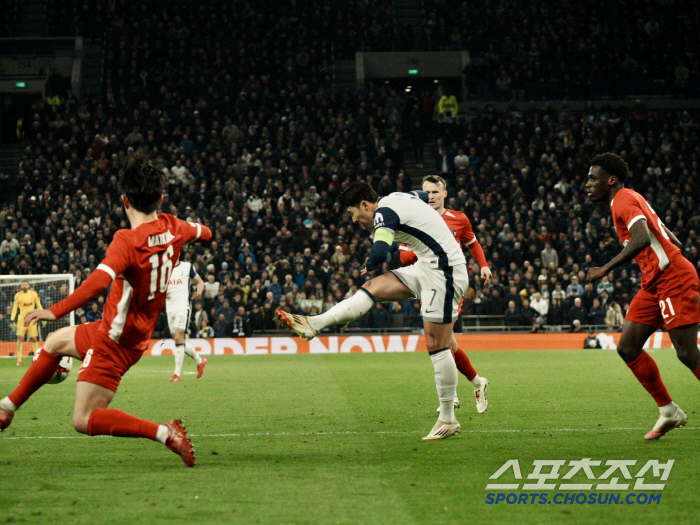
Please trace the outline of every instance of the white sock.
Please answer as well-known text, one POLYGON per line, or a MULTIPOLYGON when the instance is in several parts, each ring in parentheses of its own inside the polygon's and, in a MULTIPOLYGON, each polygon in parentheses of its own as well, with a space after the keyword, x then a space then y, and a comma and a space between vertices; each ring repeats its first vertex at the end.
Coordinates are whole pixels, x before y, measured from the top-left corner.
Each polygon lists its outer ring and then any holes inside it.
POLYGON ((164 425, 159 425, 158 430, 156 436, 156 440, 165 445, 169 434, 168 428, 164 425))
POLYGON ((480 388, 482 380, 482 379, 478 374, 470 381, 473 386, 475 390, 480 388))
POLYGON ((458 371, 454 359, 449 354, 449 347, 430 356, 434 366, 436 387, 440 403, 440 415, 439 419, 448 423, 452 423, 455 419, 454 414, 454 399, 456 395, 456 391, 458 379, 458 371))
POLYGON ((8 398, 10 397, 6 397, 1 400, 0 401, 0 408, 11 411, 13 412, 17 410, 17 408, 15 404, 8 398))
POLYGON ((201 364, 202 363, 202 359, 196 351, 192 346, 186 343, 185 342, 184 349, 185 353, 189 356, 194 359, 197 365, 201 364))
POLYGON ((174 357, 175 355, 175 370, 174 374, 181 377, 181 373, 184 359, 185 349, 185 344, 175 345, 174 357))
POLYGON ((374 304, 374 298, 362 288, 351 297, 342 301, 331 308, 329 311, 319 315, 307 318, 310 326, 319 331, 331 325, 345 324, 360 318, 361 316, 370 311, 374 304))
POLYGON ((672 417, 676 414, 677 406, 673 400, 672 402, 659 408, 660 414, 663 417, 671 418, 672 417))

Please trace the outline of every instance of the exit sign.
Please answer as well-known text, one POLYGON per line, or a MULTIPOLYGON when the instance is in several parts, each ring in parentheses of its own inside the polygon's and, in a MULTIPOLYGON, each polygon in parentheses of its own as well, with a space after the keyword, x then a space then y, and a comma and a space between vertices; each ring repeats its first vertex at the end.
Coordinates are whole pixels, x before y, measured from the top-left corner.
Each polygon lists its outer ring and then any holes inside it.
POLYGON ((414 76, 419 74, 419 70, 417 69, 408 69, 407 74, 408 72, 408 75, 414 76))
POLYGON ((27 83, 23 81, 19 81, 15 83, 15 87, 19 89, 26 89, 27 85, 27 83))

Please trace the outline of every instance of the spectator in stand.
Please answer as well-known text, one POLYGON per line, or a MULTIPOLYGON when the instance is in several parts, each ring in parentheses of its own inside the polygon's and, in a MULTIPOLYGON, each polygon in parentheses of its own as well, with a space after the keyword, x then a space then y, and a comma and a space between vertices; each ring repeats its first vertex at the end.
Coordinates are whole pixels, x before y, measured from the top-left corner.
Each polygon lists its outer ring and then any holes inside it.
POLYGON ((547 323, 547 315, 549 311, 549 302, 543 298, 541 292, 535 292, 532 296, 532 301, 530 302, 530 306, 536 313, 535 321, 541 326, 547 323))
POLYGON ((620 330, 624 322, 624 315, 620 306, 616 301, 612 301, 609 305, 606 312, 605 319, 605 324, 609 327, 607 329, 616 331, 620 330))
POLYGON ((602 326, 606 324, 606 312, 605 308, 597 297, 593 299, 593 304, 588 312, 588 324, 596 326, 602 326))
POLYGON ((244 315, 244 329, 246 337, 250 337, 257 333, 265 333, 265 322, 263 313, 257 304, 252 306, 252 311, 244 315))
POLYGON ((201 328, 197 332, 197 338, 211 338, 216 337, 215 331, 208 323, 207 319, 202 319, 201 328))
MULTIPOLYGON (((214 337, 230 337, 232 332, 232 327, 231 323, 227 322, 224 313, 220 313, 213 327, 214 331, 214 337)), ((234 333, 237 337, 239 333, 243 333, 243 328, 242 317, 236 316, 239 322, 239 326, 235 327, 240 330, 234 333)))
POLYGON ((522 318, 520 310, 516 306, 515 302, 512 299, 508 304, 507 308, 504 314, 504 325, 510 327, 514 327, 521 326, 522 318))
POLYGON ((546 242, 544 245, 544 249, 540 253, 542 265, 546 268, 550 268, 553 264, 554 269, 559 267, 559 259, 557 251, 553 249, 550 242, 546 242))
POLYGON ((423 322, 422 317, 420 313, 421 306, 419 301, 413 301, 411 306, 411 310, 408 315, 409 319, 409 326, 412 328, 419 328, 423 327, 423 322))
POLYGON ((614 292, 614 286, 609 280, 608 276, 604 276, 598 284, 597 283, 596 290, 598 295, 602 295, 603 291, 607 292, 608 296, 614 292))
POLYGON ((579 282, 579 278, 575 275, 571 277, 571 284, 567 285, 566 292, 567 296, 570 296, 575 291, 578 297, 582 296, 584 292, 584 288, 579 282))
POLYGON ((370 319, 369 320, 369 324, 371 328, 384 330, 392 327, 392 322, 391 315, 381 303, 376 303, 375 307, 369 312, 370 319))
POLYGON ((574 300, 574 304, 572 308, 568 312, 568 316, 569 322, 573 324, 575 320, 578 321, 579 325, 587 322, 587 312, 583 309, 581 299, 577 297, 574 300))

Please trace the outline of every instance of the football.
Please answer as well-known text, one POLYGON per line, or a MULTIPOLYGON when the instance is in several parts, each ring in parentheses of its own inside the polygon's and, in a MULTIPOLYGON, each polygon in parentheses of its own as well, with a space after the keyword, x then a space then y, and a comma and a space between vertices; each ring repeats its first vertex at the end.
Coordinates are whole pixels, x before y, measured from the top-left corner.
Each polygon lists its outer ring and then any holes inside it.
MULTIPOLYGON (((51 384, 57 384, 62 382, 66 380, 70 373, 73 365, 72 358, 68 356, 63 356, 59 363, 59 366, 56 372, 52 378, 46 383, 51 384)), ((33 360, 37 359, 42 349, 39 349, 34 356, 33 360)))

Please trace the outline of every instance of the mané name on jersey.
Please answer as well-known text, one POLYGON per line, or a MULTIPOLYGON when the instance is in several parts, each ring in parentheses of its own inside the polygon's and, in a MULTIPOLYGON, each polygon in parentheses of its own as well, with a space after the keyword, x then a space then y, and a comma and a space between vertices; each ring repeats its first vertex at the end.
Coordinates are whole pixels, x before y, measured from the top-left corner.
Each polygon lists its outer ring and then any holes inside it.
POLYGON ((143 352, 147 347, 159 314, 164 306, 168 284, 174 265, 178 260, 183 246, 198 239, 209 240, 212 235, 208 228, 197 223, 186 222, 166 213, 159 215, 155 221, 145 223, 134 229, 123 229, 116 232, 103 261, 96 267, 111 275, 114 280, 105 304, 100 332, 122 346, 143 352))
POLYGON ((426 263, 435 268, 446 268, 467 263, 460 246, 440 214, 429 205, 421 196, 424 192, 401 193, 395 192, 379 200, 378 207, 374 215, 374 226, 375 230, 382 228, 389 230, 394 234, 394 238, 397 242, 407 244, 416 254, 419 263, 426 263))

